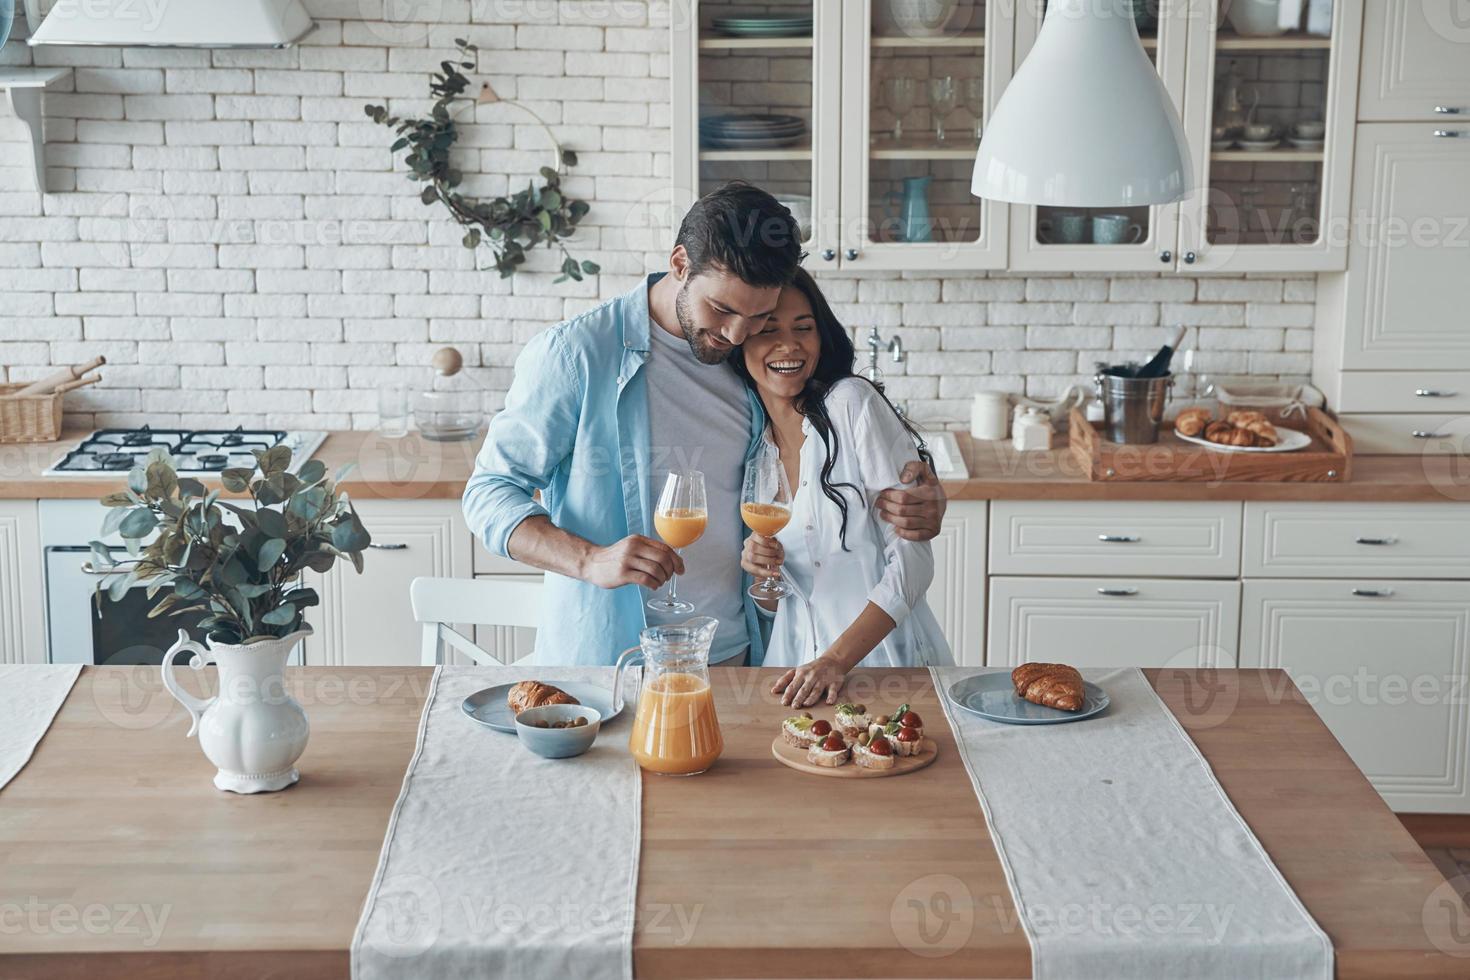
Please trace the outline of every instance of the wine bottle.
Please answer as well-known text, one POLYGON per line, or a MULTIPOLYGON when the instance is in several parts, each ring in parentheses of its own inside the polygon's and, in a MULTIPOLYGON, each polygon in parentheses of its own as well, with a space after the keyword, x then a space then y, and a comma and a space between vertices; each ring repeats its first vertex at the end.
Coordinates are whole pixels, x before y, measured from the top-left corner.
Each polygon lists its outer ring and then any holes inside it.
POLYGON ((1168 373, 1170 364, 1173 356, 1181 344, 1186 332, 1186 327, 1180 326, 1169 344, 1163 345, 1153 358, 1137 371, 1135 377, 1142 378, 1160 377, 1168 373))

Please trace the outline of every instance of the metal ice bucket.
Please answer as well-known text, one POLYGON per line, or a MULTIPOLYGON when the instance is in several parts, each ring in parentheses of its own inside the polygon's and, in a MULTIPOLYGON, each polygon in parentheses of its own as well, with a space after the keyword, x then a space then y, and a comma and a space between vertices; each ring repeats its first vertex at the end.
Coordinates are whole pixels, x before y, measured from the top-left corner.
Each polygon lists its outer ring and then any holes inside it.
POLYGON ((1136 378, 1110 372, 1127 370, 1127 368, 1109 368, 1098 373, 1094 379, 1104 410, 1104 435, 1108 441, 1121 444, 1146 444, 1156 442, 1173 382, 1172 374, 1146 378, 1136 378))

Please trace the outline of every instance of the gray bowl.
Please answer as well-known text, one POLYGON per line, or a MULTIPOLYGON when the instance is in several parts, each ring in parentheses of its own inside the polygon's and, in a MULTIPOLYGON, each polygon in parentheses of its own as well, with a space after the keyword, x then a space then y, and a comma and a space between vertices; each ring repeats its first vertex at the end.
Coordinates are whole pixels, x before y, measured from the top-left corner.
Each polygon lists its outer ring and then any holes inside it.
POLYGON ((559 704, 530 708, 517 715, 515 721, 516 732, 523 746, 535 754, 552 759, 573 757, 584 753, 591 747, 600 730, 601 714, 595 709, 581 705, 559 704), (579 727, 558 729, 533 727, 536 720, 551 723, 573 720, 580 717, 587 719, 587 724, 579 727))

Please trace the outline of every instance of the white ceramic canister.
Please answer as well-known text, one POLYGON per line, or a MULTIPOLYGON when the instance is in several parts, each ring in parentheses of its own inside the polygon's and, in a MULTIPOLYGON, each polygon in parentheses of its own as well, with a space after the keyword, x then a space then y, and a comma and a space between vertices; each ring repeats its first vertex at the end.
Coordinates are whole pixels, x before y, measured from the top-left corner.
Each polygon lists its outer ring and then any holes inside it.
POLYGON ((1005 440, 1009 434, 1010 410, 1010 395, 1004 392, 985 391, 976 393, 973 399, 970 428, 972 437, 978 440, 1005 440))

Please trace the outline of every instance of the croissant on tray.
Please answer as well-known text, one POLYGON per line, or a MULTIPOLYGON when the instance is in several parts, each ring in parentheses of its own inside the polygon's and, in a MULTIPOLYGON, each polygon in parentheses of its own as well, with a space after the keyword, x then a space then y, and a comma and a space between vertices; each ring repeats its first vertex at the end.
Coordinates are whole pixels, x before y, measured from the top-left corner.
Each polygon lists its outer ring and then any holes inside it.
POLYGON ((514 716, 530 708, 553 704, 567 704, 576 705, 580 703, 577 699, 556 687, 532 679, 514 684, 507 694, 507 703, 514 716))
POLYGON ((1069 711, 1078 711, 1083 707, 1084 699, 1083 679, 1078 671, 1069 665, 1048 663, 1029 663, 1016 667, 1011 676, 1018 697, 1037 704, 1069 711))

